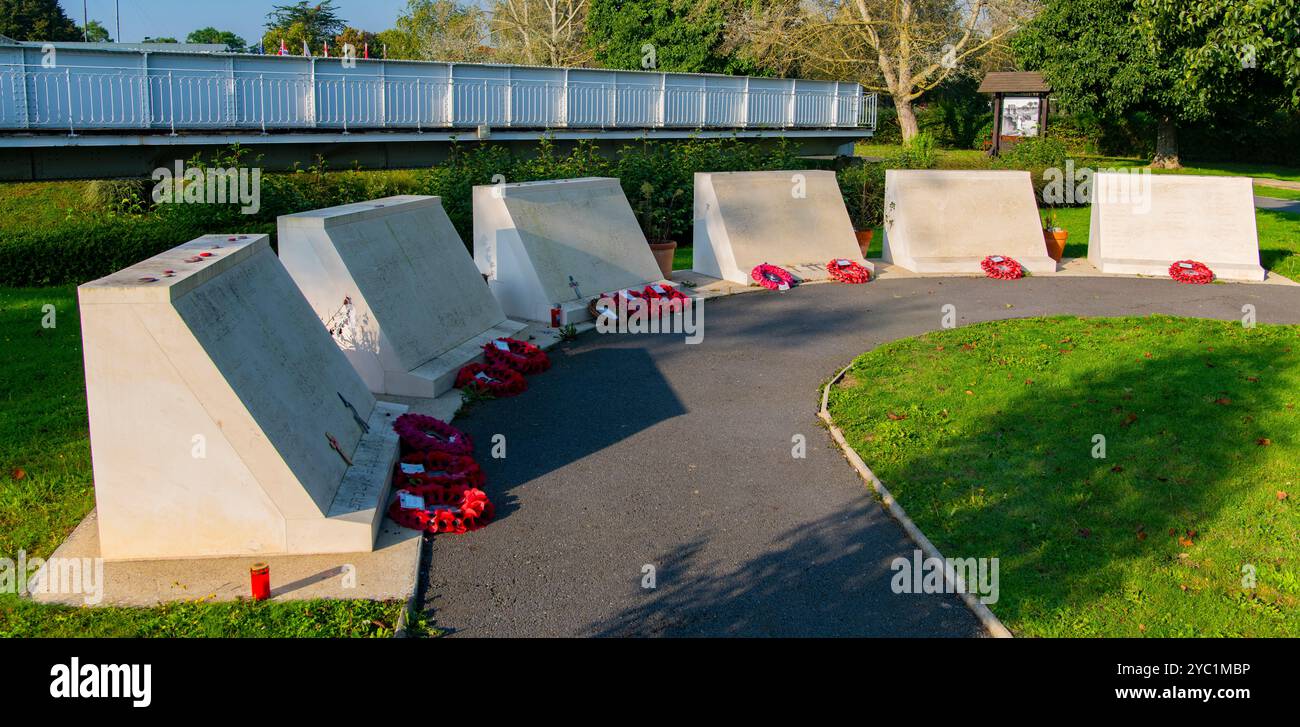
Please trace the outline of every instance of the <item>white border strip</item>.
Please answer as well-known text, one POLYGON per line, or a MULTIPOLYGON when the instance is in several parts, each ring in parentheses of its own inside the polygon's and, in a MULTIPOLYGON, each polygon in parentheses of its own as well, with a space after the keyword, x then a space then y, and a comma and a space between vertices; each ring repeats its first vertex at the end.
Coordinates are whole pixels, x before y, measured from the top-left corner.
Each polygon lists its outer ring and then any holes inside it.
POLYGON ((990 609, 967 590, 961 577, 933 544, 909 517, 887 488, 874 474, 848 442, 843 433, 834 423, 828 411, 829 390, 853 367, 851 363, 836 374, 824 387, 819 416, 826 424, 832 436, 851 465, 881 500, 885 510, 897 520, 907 534, 928 558, 935 558, 945 563, 944 574, 946 589, 957 593, 993 638, 1013 638, 1012 634, 990 609))

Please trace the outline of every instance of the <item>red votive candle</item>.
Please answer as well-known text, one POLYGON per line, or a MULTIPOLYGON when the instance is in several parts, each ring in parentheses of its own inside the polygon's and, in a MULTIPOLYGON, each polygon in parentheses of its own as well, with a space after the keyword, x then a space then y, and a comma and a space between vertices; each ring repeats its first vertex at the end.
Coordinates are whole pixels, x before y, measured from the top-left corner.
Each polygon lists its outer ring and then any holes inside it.
POLYGON ((264 563, 256 563, 250 569, 250 577, 252 598, 257 601, 262 601, 268 599, 270 595, 269 566, 264 563))

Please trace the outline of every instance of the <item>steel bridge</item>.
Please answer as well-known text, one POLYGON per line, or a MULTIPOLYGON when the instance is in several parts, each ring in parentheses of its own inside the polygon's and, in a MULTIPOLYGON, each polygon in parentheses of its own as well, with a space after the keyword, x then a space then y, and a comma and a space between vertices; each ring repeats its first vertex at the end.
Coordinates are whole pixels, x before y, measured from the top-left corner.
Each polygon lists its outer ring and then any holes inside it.
POLYGON ((847 82, 593 69, 242 54, 89 44, 48 45, 0 41, 0 179, 38 179, 146 174, 160 162, 235 143, 258 146, 267 166, 287 165, 318 155, 371 167, 423 166, 443 157, 451 140, 527 144, 546 136, 563 143, 584 139, 680 138, 706 136, 797 140, 808 153, 830 153, 874 132, 877 97, 847 82))

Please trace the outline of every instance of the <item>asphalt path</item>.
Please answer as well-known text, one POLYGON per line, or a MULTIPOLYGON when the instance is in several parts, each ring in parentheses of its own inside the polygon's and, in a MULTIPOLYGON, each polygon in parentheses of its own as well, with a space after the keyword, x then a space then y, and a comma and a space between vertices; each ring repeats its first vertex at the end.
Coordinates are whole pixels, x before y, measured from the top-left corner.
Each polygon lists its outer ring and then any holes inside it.
POLYGON ((893 594, 890 584, 892 559, 911 556, 914 546, 848 465, 816 417, 820 386, 854 357, 885 342, 940 328, 943 305, 955 305, 959 325, 994 319, 1066 314, 1097 316, 1164 314, 1237 320, 1250 303, 1260 323, 1300 323, 1300 287, 1234 284, 1191 286, 1151 279, 1033 277, 1012 283, 978 278, 916 278, 878 281, 858 286, 831 284, 802 286, 783 293, 759 292, 706 301, 703 342, 686 346, 682 335, 587 334, 552 351, 553 369, 530 379, 530 390, 517 397, 478 404, 455 423, 473 435, 500 518, 484 530, 463 536, 436 536, 427 547, 428 567, 421 597, 434 625, 460 636, 982 636, 984 631, 955 595, 893 594), (495 434, 505 435, 506 458, 488 456, 495 434), (806 437, 806 458, 792 456, 794 435, 806 437), (654 588, 645 588, 646 566, 653 567, 654 588))

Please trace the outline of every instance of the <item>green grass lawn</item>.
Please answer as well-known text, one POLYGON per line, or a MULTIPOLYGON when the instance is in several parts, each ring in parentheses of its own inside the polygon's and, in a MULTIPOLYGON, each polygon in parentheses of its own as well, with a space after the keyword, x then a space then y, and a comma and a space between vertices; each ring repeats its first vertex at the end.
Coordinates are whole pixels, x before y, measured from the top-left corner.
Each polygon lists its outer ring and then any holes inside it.
POLYGON ((830 397, 831 412, 853 446, 946 557, 1000 558, 1000 600, 990 608, 1020 636, 1300 636, 1300 386, 1300 326, 1262 326, 1157 316, 1115 319, 1048 318, 986 323, 893 342, 861 356, 830 397), (1096 458, 1097 434, 1105 438, 1105 458, 1096 458), (1253 572, 1254 588, 1242 581, 1253 572))
MULTIPOLYGON (((79 323, 73 287, 37 289, 0 288, 0 555, 15 560, 20 549, 32 556, 46 558, 94 505, 79 323), (46 305, 55 307, 54 328, 41 326, 46 305)), ((67 608, 32 604, 11 593, 0 594, 0 636, 258 636, 390 636, 404 602, 322 601, 271 603, 183 603, 153 608, 67 608)))
POLYGON ((1264 186, 1256 184, 1253 190, 1257 196, 1288 200, 1300 200, 1300 190, 1264 186))

